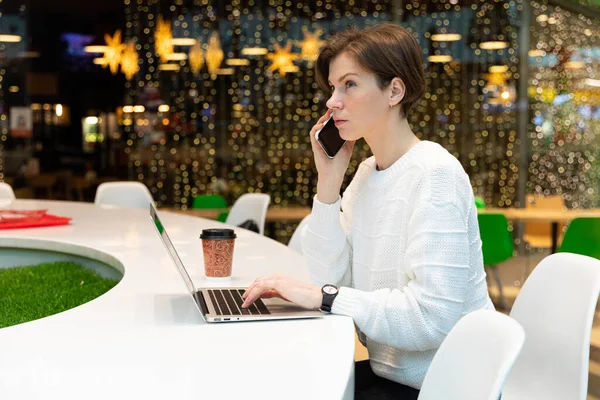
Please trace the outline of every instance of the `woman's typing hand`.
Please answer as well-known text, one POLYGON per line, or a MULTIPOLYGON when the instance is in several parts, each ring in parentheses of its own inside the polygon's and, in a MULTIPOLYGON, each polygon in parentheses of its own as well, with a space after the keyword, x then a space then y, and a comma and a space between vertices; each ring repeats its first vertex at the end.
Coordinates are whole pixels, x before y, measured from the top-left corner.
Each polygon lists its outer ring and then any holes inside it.
POLYGON ((315 310, 320 308, 322 303, 322 296, 321 287, 316 285, 300 282, 285 276, 277 274, 258 278, 249 286, 243 295, 244 302, 242 307, 246 308, 259 298, 269 298, 278 297, 291 302, 297 305, 307 309, 315 310))

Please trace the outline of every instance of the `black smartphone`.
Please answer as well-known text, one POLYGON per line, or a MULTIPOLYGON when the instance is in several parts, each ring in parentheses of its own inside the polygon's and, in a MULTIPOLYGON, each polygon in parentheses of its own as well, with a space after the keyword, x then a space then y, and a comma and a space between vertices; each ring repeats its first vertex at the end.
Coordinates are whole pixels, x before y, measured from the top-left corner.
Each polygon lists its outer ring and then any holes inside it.
POLYGON ((346 141, 340 137, 339 131, 335 125, 335 122, 331 116, 324 124, 323 128, 316 132, 315 137, 317 141, 320 145, 326 154, 329 158, 333 158, 339 151, 342 148, 346 141))

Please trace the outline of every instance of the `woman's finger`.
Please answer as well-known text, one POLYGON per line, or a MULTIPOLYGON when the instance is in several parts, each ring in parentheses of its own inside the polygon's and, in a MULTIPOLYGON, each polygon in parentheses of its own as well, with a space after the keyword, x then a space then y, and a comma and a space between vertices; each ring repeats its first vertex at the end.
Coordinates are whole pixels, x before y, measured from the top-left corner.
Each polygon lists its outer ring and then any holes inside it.
POLYGON ((274 279, 278 277, 278 275, 269 275, 271 276, 266 276, 257 278, 250 286, 248 286, 242 296, 245 299, 248 295, 249 292, 253 290, 256 286, 260 284, 266 280, 269 280, 274 279))
POLYGON ((249 292, 253 289, 257 282, 257 280, 256 280, 249 286, 248 286, 242 296, 244 299, 247 297, 249 292))
POLYGON ((316 124, 314 125, 310 131, 311 135, 313 137, 317 130, 322 129, 325 123, 330 117, 332 110, 327 110, 327 111, 324 115, 320 117, 316 124))
POLYGON ((246 292, 247 295, 242 305, 242 308, 246 308, 259 298, 262 294, 263 293, 268 290, 259 286, 255 286, 252 290, 246 292))
POLYGON ((243 295, 242 298, 247 298, 260 284, 258 280, 257 280, 251 284, 246 290, 243 295))
POLYGON ((245 296, 245 300, 242 307, 247 307, 255 301, 265 292, 271 289, 273 287, 265 283, 273 280, 271 279, 259 278, 252 284, 244 294, 245 296))
POLYGON ((242 307, 247 307, 259 298, 265 293, 271 291, 280 292, 278 287, 281 280, 281 277, 277 275, 273 275, 267 277, 259 278, 251 289, 244 294, 248 294, 247 295, 243 304, 242 307))
POLYGON ((311 130, 309 135, 311 140, 311 142, 316 141, 316 132, 321 129, 323 128, 324 124, 322 123, 317 123, 311 130))

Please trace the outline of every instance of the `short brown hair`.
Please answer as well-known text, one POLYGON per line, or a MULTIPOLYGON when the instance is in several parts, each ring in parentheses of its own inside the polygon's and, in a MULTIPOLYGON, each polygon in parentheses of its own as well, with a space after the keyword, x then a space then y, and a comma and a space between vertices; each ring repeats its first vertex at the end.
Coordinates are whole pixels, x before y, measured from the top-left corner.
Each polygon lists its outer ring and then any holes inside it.
POLYGON ((354 26, 334 35, 322 49, 316 63, 316 74, 317 82, 323 90, 329 91, 329 66, 333 59, 345 52, 351 53, 362 67, 372 72, 376 75, 379 87, 383 90, 396 76, 402 80, 406 88, 404 97, 401 103, 401 109, 404 116, 425 91, 425 83, 423 67, 424 63, 422 51, 415 37, 407 30, 401 26, 390 23, 384 23, 361 31, 354 26))

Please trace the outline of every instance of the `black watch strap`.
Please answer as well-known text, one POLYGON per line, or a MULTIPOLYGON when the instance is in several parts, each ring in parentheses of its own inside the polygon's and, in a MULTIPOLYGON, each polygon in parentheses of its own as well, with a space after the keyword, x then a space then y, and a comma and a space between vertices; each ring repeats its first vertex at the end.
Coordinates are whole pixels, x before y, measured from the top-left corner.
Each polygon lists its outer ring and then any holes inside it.
POLYGON ((331 312, 332 306, 335 299, 339 292, 338 288, 333 285, 327 284, 322 287, 322 304, 320 310, 324 312, 331 312))

